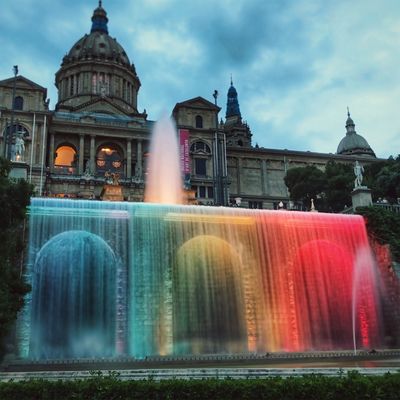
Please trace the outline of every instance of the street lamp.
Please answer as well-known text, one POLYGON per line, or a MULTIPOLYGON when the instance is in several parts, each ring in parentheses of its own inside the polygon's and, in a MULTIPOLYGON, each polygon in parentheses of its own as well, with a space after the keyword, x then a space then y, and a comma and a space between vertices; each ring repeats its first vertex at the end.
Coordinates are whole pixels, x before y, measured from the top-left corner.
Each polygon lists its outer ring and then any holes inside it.
POLYGON ((9 132, 7 128, 6 129, 6 136, 8 133, 8 137, 5 137, 5 142, 6 147, 7 145, 7 157, 10 161, 14 156, 12 146, 14 134, 14 109, 15 105, 16 83, 16 78, 18 74, 18 66, 17 65, 13 66, 14 77, 13 84, 12 100, 11 111, 11 122, 9 132))
MULTIPOLYGON (((214 168, 214 205, 221 205, 220 182, 220 172, 219 174, 220 168, 219 166, 220 162, 219 157, 218 134, 218 109, 216 112, 216 121, 215 126, 213 159, 214 158, 213 164, 214 168)), ((218 107, 217 102, 218 95, 218 91, 214 90, 213 96, 214 98, 215 106, 218 107)))

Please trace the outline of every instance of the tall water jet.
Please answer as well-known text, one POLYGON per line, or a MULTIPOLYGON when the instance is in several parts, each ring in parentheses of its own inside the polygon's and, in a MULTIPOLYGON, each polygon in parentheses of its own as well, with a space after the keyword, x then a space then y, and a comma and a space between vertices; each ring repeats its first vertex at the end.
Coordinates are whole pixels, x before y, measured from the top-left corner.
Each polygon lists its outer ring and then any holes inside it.
POLYGON ((179 152, 176 129, 174 122, 166 116, 163 116, 155 125, 153 132, 148 160, 148 168, 146 180, 145 198, 145 202, 164 204, 183 204, 184 200, 181 175, 179 161, 179 152))

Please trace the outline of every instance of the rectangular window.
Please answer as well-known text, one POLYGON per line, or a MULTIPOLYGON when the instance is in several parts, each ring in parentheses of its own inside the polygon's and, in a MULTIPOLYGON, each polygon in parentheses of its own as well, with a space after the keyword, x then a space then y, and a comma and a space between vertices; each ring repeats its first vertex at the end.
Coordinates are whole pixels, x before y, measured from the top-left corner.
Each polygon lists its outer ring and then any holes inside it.
POLYGON ((95 73, 93 73, 92 78, 92 93, 96 94, 97 92, 97 74, 95 73))
POLYGON ((262 209, 263 207, 263 202, 261 201, 249 201, 248 204, 249 204, 249 208, 252 209, 262 209))
POLYGON ((127 100, 129 104, 131 101, 131 94, 130 87, 130 83, 127 83, 127 100))
POLYGON ((71 97, 74 93, 74 78, 73 74, 70 78, 70 93, 69 93, 71 97))
POLYGON ((213 198, 214 196, 213 187, 208 187, 208 198, 213 198))
POLYGON ((199 189, 199 197, 201 198, 205 198, 206 196, 206 187, 202 186, 200 186, 199 189))
POLYGON ((106 77, 106 82, 108 91, 107 94, 110 95, 112 94, 112 89, 113 91, 112 84, 112 79, 111 74, 108 74, 106 77))
POLYGON ((206 159, 200 158, 196 158, 195 161, 195 175, 200 176, 206 176, 206 159))
POLYGON ((127 84, 125 80, 123 80, 123 85, 122 83, 123 89, 123 99, 126 100, 127 98, 127 84))

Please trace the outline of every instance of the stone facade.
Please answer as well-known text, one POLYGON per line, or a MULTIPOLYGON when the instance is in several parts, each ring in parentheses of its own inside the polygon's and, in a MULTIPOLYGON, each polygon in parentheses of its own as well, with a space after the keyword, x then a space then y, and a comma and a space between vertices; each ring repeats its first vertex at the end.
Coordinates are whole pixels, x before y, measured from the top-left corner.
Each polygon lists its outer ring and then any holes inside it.
MULTIPOLYGON (((147 157, 153 121, 148 121, 146 111, 139 112, 137 108, 137 98, 140 86, 140 80, 122 47, 108 35, 106 13, 100 5, 94 12, 92 19, 92 31, 77 41, 62 61, 60 69, 56 74, 56 84, 59 95, 55 110, 50 111, 46 100, 47 90, 21 75, 0 81, 0 154, 7 156, 8 146, 15 147, 16 135, 21 134, 24 140, 25 148, 22 158, 17 161, 26 163, 28 180, 34 184, 37 196, 51 196, 81 198, 100 198, 105 182, 104 174, 108 171, 119 173, 123 199, 129 201, 143 201, 147 157), (14 109, 12 103, 14 84, 15 88, 14 109)), ((252 136, 249 125, 242 120, 236 89, 231 81, 227 96, 228 100, 225 121, 219 115, 221 108, 206 99, 199 97, 177 103, 171 112, 178 129, 189 131, 190 164, 191 170, 189 185, 199 204, 214 205, 233 205, 239 201, 241 206, 252 208, 276 208, 281 201, 287 206, 289 202, 289 194, 284 182, 284 176, 289 168, 311 165, 323 169, 328 161, 351 163, 357 160, 364 165, 376 160, 373 154, 330 154, 260 148, 252 145, 252 136)))

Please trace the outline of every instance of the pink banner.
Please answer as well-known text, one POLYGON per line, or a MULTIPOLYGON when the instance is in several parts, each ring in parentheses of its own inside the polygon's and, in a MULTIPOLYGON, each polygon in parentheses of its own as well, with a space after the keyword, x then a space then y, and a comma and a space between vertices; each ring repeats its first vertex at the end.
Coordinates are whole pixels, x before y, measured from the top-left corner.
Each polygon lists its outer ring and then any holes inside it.
POLYGON ((190 174, 190 167, 189 146, 189 130, 185 129, 179 129, 180 152, 180 162, 181 172, 184 177, 189 174, 190 174))

